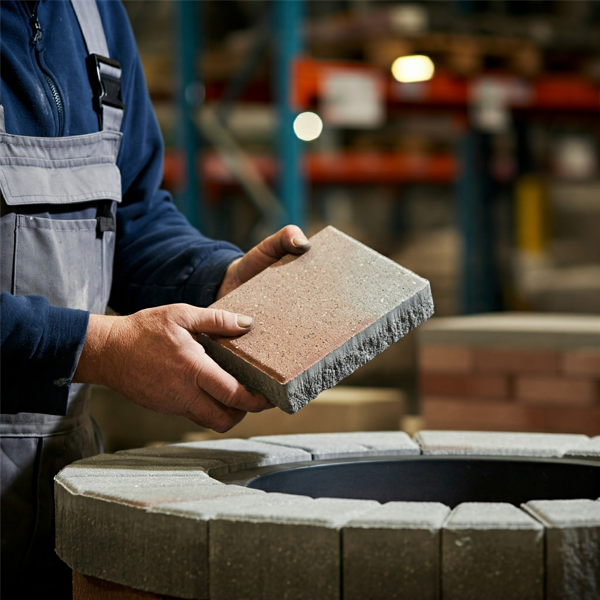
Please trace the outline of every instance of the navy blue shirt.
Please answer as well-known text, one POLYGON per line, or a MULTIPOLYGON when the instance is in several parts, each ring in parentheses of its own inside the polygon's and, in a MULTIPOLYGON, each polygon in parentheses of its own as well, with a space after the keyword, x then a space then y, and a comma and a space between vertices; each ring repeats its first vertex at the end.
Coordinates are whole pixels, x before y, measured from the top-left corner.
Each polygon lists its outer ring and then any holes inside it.
MULTIPOLYGON (((124 315, 148 307, 180 302, 201 306, 212 304, 228 265, 243 253, 231 244, 208 239, 191 226, 175 207, 169 194, 159 187, 162 179, 163 143, 146 87, 143 72, 128 19, 121 3, 113 0, 98 2, 111 59, 119 60, 122 70, 122 98, 126 107, 121 129, 123 136, 117 161, 121 173, 123 202, 117 208, 117 240, 110 306, 124 315)), ((0 97, 4 109, 7 133, 26 136, 50 137, 82 135, 98 131, 98 117, 92 106, 92 90, 85 64, 87 54, 80 28, 70 2, 66 0, 41 2, 35 6, 43 37, 33 44, 34 32, 23 2, 2 0, 0 7, 1 46, 0 97), (64 106, 64 120, 60 116, 44 72, 54 80, 64 106)), ((30 412, 65 415, 69 388, 85 338, 89 314, 83 311, 51 306, 45 298, 38 296, 14 296, 4 291, 1 295, 2 413, 30 412), (58 380, 67 384, 56 386, 58 380)))

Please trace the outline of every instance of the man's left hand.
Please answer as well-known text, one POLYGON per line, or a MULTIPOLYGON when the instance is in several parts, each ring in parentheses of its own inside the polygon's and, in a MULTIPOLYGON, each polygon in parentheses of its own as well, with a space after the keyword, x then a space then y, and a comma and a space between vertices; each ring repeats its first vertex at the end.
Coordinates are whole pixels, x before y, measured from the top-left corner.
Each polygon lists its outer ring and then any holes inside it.
POLYGON ((305 253, 310 247, 310 243, 300 228, 293 225, 288 225, 253 248, 244 256, 231 263, 226 272, 217 295, 218 300, 273 264, 289 253, 297 255, 305 253))

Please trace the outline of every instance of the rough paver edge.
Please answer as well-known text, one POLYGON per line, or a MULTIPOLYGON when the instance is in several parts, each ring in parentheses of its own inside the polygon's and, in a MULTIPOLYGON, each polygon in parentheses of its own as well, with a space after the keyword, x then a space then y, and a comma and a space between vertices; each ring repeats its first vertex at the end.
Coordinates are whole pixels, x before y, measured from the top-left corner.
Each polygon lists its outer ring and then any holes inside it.
POLYGON ((429 281, 425 285, 402 303, 350 338, 340 346, 310 366, 289 382, 279 383, 255 365, 245 360, 206 336, 200 336, 199 340, 209 356, 242 382, 261 393, 277 406, 289 414, 293 414, 306 405, 304 398, 311 396, 313 400, 320 392, 330 388, 368 362, 431 317, 434 312, 433 301, 429 281), (347 360, 349 356, 353 357, 352 361, 347 360))

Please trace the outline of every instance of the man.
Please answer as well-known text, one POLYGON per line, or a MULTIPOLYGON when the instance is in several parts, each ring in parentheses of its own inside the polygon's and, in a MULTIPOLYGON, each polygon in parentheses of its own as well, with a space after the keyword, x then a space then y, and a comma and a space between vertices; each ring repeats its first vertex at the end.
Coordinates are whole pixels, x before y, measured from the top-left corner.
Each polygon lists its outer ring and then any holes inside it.
POLYGON ((183 415, 204 426, 225 432, 250 412, 271 407, 263 397, 248 391, 206 356, 194 336, 202 332, 236 336, 252 329, 252 315, 238 315, 204 308, 289 252, 301 254, 310 244, 298 227, 288 226, 245 255, 231 244, 207 239, 193 229, 175 209, 168 194, 159 189, 162 173, 163 144, 148 96, 135 43, 123 7, 117 1, 68 0, 49 2, 1 1, 0 177, 1 205, 2 415, 0 420, 2 484, 2 589, 4 598, 69 593, 69 572, 54 554, 52 477, 66 464, 99 451, 99 442, 88 411, 89 383, 105 384, 133 401, 160 412, 183 415), (107 302, 125 317, 105 316, 107 302))

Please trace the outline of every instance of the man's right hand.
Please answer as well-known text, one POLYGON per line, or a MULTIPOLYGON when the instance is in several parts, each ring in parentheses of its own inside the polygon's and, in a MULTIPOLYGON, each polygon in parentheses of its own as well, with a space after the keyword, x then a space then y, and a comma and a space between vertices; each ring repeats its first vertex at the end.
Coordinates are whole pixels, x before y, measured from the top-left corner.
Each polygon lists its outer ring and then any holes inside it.
POLYGON ((198 308, 185 304, 178 304, 143 310, 129 316, 91 315, 83 350, 73 379, 74 383, 95 383, 105 385, 134 402, 158 412, 184 416, 202 426, 224 433, 242 420, 247 412, 257 412, 273 407, 262 395, 250 393, 232 376, 219 367, 207 354, 194 337, 201 333, 229 336, 238 336, 251 331, 253 324, 252 318, 220 310, 198 308))

